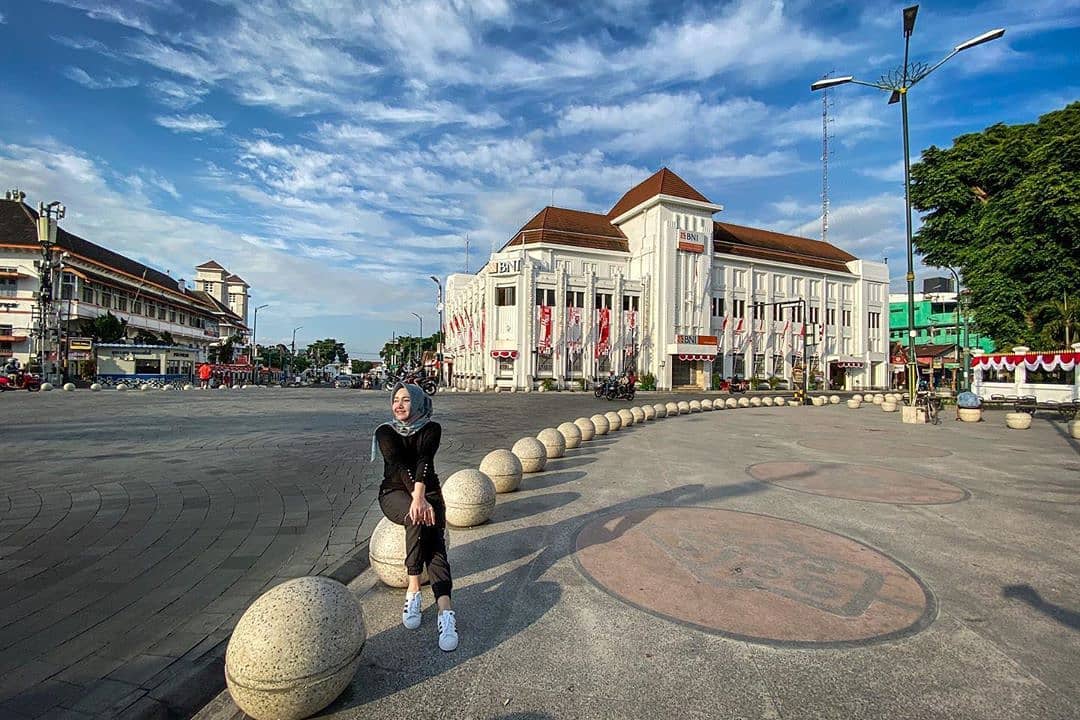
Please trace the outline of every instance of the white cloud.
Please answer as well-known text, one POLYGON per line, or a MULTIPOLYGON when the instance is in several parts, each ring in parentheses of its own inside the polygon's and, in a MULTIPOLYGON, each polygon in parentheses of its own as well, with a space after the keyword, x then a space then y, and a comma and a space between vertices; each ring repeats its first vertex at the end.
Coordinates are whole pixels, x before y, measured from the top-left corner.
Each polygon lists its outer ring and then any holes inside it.
POLYGON ((904 165, 902 160, 899 160, 885 167, 867 168, 860 168, 856 171, 862 175, 886 182, 902 183, 904 175, 904 165))
POLYGON ((747 179, 779 176, 802 171, 816 166, 800 160, 796 154, 789 150, 767 152, 763 154, 722 155, 700 158, 677 158, 673 164, 679 167, 693 168, 694 174, 711 180, 718 179, 747 179))
MULTIPOLYGON (((85 0, 49 0, 51 2, 82 11, 91 19, 118 24, 148 34, 156 33, 149 20, 142 11, 135 3, 127 2, 115 2, 111 0, 94 0, 90 3, 85 0)), ((148 3, 144 0, 141 4, 153 8, 164 7, 172 3, 148 3)))
POLYGON ((157 116, 154 121, 159 125, 175 132, 196 133, 216 132, 224 128, 227 124, 207 114, 190 114, 186 115, 157 116))
POLYGON ((184 84, 169 80, 160 80, 149 84, 157 100, 164 105, 175 110, 184 110, 200 102, 209 91, 207 87, 197 84, 184 84))
MULTIPOLYGON (((902 194, 884 193, 859 200, 841 203, 834 203, 830 206, 828 241, 860 258, 878 260, 883 257, 891 258, 890 267, 897 268, 905 261, 906 245, 904 215, 904 200, 902 194)), ((820 239, 821 227, 820 209, 816 217, 791 227, 792 234, 820 239)))
POLYGON ((0 24, 4 24, 6 23, 6 19, 3 13, 0 13, 0 24))
POLYGON ((139 82, 134 78, 103 76, 99 78, 92 77, 80 67, 67 67, 64 71, 64 75, 73 81, 87 88, 97 90, 101 89, 124 88, 135 87, 139 82))

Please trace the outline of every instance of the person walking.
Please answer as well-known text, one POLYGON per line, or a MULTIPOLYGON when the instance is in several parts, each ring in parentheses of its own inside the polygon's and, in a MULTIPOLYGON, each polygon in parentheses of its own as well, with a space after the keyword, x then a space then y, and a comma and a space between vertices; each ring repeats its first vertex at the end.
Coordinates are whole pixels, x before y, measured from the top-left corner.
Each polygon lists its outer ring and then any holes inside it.
POLYGON ((384 473, 379 492, 379 504, 387 519, 405 528, 406 544, 405 566, 409 577, 401 623, 409 630, 421 626, 421 574, 426 566, 438 610, 437 623, 440 649, 449 652, 458 647, 457 619, 451 603, 452 580, 445 542, 445 507, 434 462, 441 438, 441 425, 431 420, 432 400, 418 385, 398 382, 394 389, 391 404, 392 420, 377 427, 372 440, 372 462, 376 457, 376 446, 384 459, 384 473))
POLYGON ((201 389, 208 389, 210 384, 210 380, 212 373, 212 369, 209 363, 202 363, 198 369, 198 376, 200 383, 201 389))

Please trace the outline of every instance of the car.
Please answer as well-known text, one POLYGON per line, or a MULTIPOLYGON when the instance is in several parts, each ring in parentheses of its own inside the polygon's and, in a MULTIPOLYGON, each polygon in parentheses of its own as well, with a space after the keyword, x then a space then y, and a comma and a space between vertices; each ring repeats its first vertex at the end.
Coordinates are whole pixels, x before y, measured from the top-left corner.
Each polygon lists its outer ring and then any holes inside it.
POLYGON ((359 387, 359 379, 351 375, 338 375, 333 382, 335 388, 343 388, 350 389, 359 387))

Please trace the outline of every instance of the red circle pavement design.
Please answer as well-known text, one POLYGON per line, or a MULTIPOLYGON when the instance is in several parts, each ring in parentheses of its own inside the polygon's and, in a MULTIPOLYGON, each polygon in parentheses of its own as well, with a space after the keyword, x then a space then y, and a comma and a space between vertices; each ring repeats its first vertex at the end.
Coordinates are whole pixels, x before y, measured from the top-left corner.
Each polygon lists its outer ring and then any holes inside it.
POLYGON ((789 489, 823 496, 868 502, 898 504, 947 504, 966 499, 969 495, 962 488, 934 478, 873 466, 837 463, 817 463, 798 461, 774 461, 749 466, 748 473, 756 479, 789 489))
POLYGON ((917 633, 933 619, 935 606, 931 594, 908 569, 879 552, 852 539, 803 524, 767 516, 732 511, 693 507, 644 509, 600 518, 584 526, 576 538, 576 561, 582 572, 600 587, 621 600, 655 614, 709 631, 743 640, 790 646, 826 647, 867 643, 917 633))

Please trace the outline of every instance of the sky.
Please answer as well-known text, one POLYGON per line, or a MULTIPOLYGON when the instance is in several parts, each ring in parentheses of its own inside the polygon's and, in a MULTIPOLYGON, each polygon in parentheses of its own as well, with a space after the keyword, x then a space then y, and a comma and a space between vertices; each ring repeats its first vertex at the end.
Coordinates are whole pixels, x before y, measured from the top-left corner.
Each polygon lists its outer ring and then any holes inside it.
MULTIPOLYGON (((546 204, 605 213, 626 190, 666 165, 724 209, 715 219, 821 239, 823 97, 808 85, 828 73, 874 81, 903 62, 902 3, 817 0, 510 2, 499 0, 391 2, 328 0, 0 0, 0 185, 25 191, 29 202, 60 200, 68 207, 63 228, 189 281, 196 265, 212 258, 251 284, 260 343, 289 342, 296 327, 297 345, 330 336, 344 341, 352 357, 372 359, 392 333, 417 334, 419 313, 427 335, 438 327, 437 288, 429 277, 464 271, 466 235, 473 271, 546 204)), ((909 94, 912 154, 997 123, 1027 123, 1080 97, 1080 0, 923 2, 912 39, 911 61, 934 63, 962 40, 1004 26, 1005 38, 959 53, 909 94)), ((888 259, 894 291, 903 288, 905 260, 902 144, 899 107, 873 88, 848 85, 829 92, 829 242, 865 259, 888 259)))

